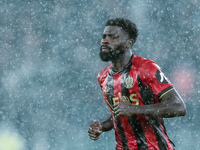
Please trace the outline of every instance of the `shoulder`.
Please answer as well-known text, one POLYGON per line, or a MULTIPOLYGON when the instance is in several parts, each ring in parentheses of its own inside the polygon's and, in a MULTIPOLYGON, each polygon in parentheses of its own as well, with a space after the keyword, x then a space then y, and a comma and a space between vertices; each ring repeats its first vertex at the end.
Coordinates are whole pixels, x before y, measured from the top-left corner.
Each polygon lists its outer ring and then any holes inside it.
POLYGON ((161 68, 154 62, 154 61, 150 59, 146 59, 146 58, 134 55, 133 59, 132 60, 132 64, 136 67, 138 71, 146 71, 148 72, 149 70, 156 69, 156 70, 161 68))
POLYGON ((107 76, 109 72, 110 67, 111 69, 112 64, 111 64, 99 72, 97 77, 98 79, 99 84, 101 84, 101 83, 107 76))
POLYGON ((134 65, 138 75, 143 82, 150 82, 156 80, 160 77, 160 73, 162 76, 162 69, 152 60, 137 56, 136 56, 134 61, 133 59, 133 65, 134 65))

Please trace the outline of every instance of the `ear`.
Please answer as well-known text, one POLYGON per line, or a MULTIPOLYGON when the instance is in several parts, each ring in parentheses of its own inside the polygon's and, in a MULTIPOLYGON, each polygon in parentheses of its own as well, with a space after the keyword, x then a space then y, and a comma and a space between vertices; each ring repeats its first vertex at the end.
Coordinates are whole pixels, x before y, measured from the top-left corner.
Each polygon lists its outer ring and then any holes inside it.
POLYGON ((134 42, 134 40, 132 39, 128 39, 127 42, 127 47, 130 48, 133 46, 134 42))

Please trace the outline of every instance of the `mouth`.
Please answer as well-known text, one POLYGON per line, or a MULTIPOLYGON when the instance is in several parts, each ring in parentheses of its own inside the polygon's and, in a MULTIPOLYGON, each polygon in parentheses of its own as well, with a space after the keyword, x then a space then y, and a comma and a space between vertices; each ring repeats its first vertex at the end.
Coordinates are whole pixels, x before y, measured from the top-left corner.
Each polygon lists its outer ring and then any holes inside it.
POLYGON ((102 53, 103 52, 110 52, 111 50, 111 48, 107 47, 109 46, 103 45, 100 47, 102 53))

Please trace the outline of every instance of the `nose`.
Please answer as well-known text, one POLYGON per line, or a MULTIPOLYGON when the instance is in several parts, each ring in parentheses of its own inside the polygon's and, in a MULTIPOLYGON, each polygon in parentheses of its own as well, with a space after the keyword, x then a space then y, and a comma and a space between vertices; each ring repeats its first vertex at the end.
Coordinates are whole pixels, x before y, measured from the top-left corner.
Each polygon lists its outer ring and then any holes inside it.
POLYGON ((107 44, 108 46, 109 42, 107 39, 102 39, 101 44, 104 45, 102 44, 107 44))

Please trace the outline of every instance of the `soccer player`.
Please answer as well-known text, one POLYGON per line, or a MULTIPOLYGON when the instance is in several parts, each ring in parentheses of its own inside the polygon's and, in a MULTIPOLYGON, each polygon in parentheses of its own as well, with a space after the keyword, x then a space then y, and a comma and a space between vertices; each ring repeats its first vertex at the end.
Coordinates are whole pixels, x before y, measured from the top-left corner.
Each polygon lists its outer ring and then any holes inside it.
POLYGON ((105 102, 109 108, 111 115, 108 119, 101 123, 96 120, 92 121, 95 122, 88 128, 89 137, 93 140, 98 140, 101 133, 108 131, 114 128, 116 140, 116 150, 173 150, 175 146, 169 138, 165 129, 163 118, 166 118, 180 116, 184 116, 186 112, 186 107, 182 99, 173 86, 171 82, 167 79, 159 66, 151 60, 140 57, 132 54, 131 49, 136 40, 138 33, 136 25, 132 22, 124 18, 115 18, 107 21, 102 36, 100 51, 100 57, 102 61, 111 61, 111 64, 98 73, 98 81, 103 92, 105 102))

